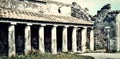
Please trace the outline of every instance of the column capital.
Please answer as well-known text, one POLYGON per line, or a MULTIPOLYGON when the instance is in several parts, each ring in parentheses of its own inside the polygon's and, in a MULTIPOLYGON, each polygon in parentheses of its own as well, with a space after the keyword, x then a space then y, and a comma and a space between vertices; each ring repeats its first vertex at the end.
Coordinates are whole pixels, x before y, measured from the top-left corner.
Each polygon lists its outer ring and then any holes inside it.
POLYGON ((78 26, 73 26, 74 28, 78 28, 78 26))
POLYGON ((41 26, 46 26, 46 24, 41 24, 41 26))
POLYGON ((95 27, 91 27, 91 30, 95 29, 93 28, 95 27))
POLYGON ((9 23, 12 25, 16 25, 18 23, 14 22, 9 23))
POLYGON ((27 23, 28 27, 29 26, 33 25, 31 23, 27 23))
POLYGON ((83 27, 83 29, 86 29, 88 27, 83 27))
POLYGON ((63 26, 66 27, 70 27, 67 25, 63 26))
POLYGON ((57 27, 59 25, 53 25, 53 27, 57 27))

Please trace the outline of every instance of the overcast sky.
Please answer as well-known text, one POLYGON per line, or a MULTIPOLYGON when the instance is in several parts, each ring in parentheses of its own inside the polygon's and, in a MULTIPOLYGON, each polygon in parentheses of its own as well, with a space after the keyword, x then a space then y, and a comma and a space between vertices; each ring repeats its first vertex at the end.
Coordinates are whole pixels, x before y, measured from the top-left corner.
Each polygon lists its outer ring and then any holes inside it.
MULTIPOLYGON (((59 0, 61 2, 67 3, 71 3, 75 1, 76 2, 83 8, 87 7, 89 9, 89 13, 92 15, 94 15, 98 12, 96 11, 101 9, 100 8, 106 4, 108 4, 108 3, 112 5, 112 8, 110 9, 115 10, 120 10, 120 0, 59 0)), ((54 0, 57 1, 58 1, 58 0, 54 0)))

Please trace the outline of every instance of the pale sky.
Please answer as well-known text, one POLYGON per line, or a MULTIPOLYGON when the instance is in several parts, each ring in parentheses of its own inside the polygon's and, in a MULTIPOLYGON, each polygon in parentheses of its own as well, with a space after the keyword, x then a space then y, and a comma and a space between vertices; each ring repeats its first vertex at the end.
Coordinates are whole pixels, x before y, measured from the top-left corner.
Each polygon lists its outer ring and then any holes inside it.
POLYGON ((108 3, 112 5, 111 7, 113 7, 110 9, 115 10, 120 10, 120 0, 55 0, 53 1, 57 1, 65 3, 69 3, 70 4, 75 1, 76 2, 83 8, 87 7, 89 9, 89 13, 92 15, 94 15, 98 12, 96 11, 101 9, 99 8, 103 8, 101 7, 105 5, 105 4, 109 4, 108 3))

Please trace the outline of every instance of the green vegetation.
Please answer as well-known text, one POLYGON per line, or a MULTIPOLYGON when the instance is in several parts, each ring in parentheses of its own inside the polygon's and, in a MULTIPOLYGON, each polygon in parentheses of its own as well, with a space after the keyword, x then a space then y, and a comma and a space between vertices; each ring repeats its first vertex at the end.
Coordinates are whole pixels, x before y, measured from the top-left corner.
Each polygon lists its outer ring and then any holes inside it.
POLYGON ((32 55, 27 55, 23 56, 23 54, 21 57, 21 55, 13 57, 9 57, 9 58, 6 56, 0 56, 0 59, 94 59, 94 58, 87 56, 82 56, 74 54, 59 54, 55 55, 51 54, 30 54, 32 55))

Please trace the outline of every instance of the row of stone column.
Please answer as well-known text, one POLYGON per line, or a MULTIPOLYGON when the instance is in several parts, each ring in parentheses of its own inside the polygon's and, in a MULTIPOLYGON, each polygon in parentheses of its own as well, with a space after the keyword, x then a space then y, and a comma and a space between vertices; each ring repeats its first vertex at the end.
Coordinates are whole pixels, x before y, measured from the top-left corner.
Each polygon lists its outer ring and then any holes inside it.
MULTIPOLYGON (((15 41, 15 27, 16 23, 11 23, 11 24, 8 29, 8 34, 9 32, 8 37, 9 35, 8 39, 9 45, 9 50, 8 55, 11 56, 15 55, 16 54, 15 50, 16 52, 15 41)), ((26 26, 24 31, 25 31, 24 35, 25 33, 25 49, 24 50, 25 54, 28 54, 31 49, 31 28, 30 28, 32 24, 27 24, 27 26, 26 26)), ((57 54, 57 25, 53 25, 52 29, 51 30, 51 50, 52 54, 57 54)), ((39 28, 39 49, 41 53, 45 53, 44 38, 44 28, 46 25, 45 24, 41 24, 41 26, 39 28)), ((62 52, 67 52, 68 50, 67 46, 69 45, 67 45, 68 37, 67 39, 68 34, 67 36, 68 27, 70 26, 65 26, 63 27, 62 36, 63 34, 62 39, 62 52)), ((79 27, 75 26, 73 27, 72 36, 72 50, 73 52, 77 52, 77 35, 76 35, 78 28, 79 27)), ((81 44, 82 52, 85 52, 86 51, 86 47, 85 44, 86 46, 87 34, 87 27, 84 27, 82 30, 82 37, 81 44)), ((92 29, 90 32, 90 50, 93 51, 94 49, 94 33, 93 35, 94 31, 92 29)))

